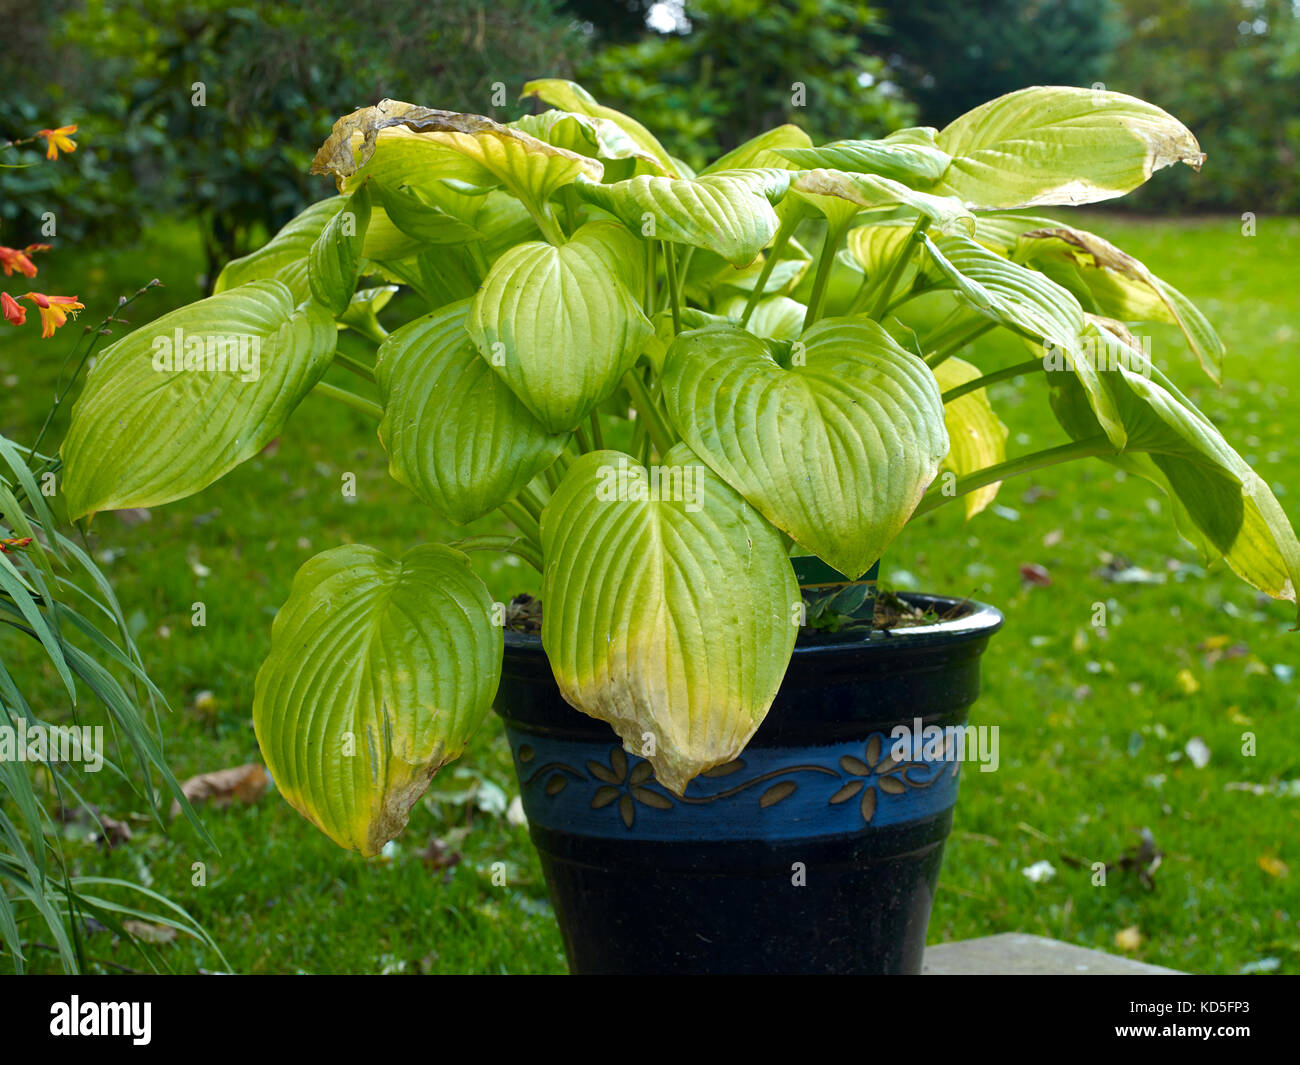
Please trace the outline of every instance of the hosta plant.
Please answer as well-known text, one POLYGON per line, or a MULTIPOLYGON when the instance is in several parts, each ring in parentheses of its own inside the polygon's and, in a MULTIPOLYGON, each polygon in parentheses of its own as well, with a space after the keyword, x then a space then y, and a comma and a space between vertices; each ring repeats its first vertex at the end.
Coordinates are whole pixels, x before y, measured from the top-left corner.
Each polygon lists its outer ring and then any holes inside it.
POLYGON ((472 551, 509 550, 541 570, 542 642, 562 694, 577 710, 608 722, 672 792, 743 750, 776 695, 803 619, 791 555, 814 555, 853 580, 869 569, 911 517, 958 498, 971 516, 989 504, 1003 479, 1053 463, 1093 456, 1147 479, 1170 496, 1180 533, 1269 595, 1294 601, 1300 546, 1271 491, 1154 363, 1132 327, 1143 322, 1175 323, 1210 377, 1218 378, 1223 348, 1207 321, 1174 287, 1098 235, 1022 210, 1103 201, 1135 188, 1164 166, 1203 162, 1194 135, 1158 107, 1115 92, 1035 87, 990 101, 942 129, 908 128, 881 139, 814 144, 794 125, 770 130, 694 174, 642 126, 568 82, 544 80, 524 88, 549 108, 511 124, 387 100, 340 118, 314 160, 339 191, 296 217, 257 252, 226 267, 213 295, 118 340, 90 375, 63 448, 72 514, 163 504, 201 490, 264 446, 313 387, 374 415, 392 476, 440 516, 462 524, 499 511, 513 532, 417 547, 399 559, 358 544, 329 549, 304 564, 272 628, 269 653, 255 683, 254 719, 263 754, 285 798, 340 844, 370 856, 400 830, 435 770, 459 754, 490 708, 501 671, 504 611, 472 569, 472 551), (1007 379, 1049 399, 1066 439, 1010 459, 986 386, 1007 379), (1023 361, 979 368, 959 356, 974 339, 996 328, 1024 341, 1023 361), (332 361, 348 366, 379 400, 320 382, 332 361))

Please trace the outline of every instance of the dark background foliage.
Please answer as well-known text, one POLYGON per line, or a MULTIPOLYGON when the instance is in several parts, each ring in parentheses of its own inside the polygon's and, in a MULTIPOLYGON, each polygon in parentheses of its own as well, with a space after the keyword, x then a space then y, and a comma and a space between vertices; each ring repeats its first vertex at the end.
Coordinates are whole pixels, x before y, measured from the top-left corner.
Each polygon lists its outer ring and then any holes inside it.
MULTIPOLYGON (((310 156, 337 116, 386 96, 508 119, 521 113, 517 91, 532 76, 577 77, 604 102, 632 113, 661 135, 670 150, 696 167, 770 125, 793 121, 818 140, 879 135, 912 122, 939 126, 988 98, 1032 83, 1103 84, 1156 102, 1192 127, 1210 158, 1203 173, 1178 172, 1119 205, 1146 213, 1300 211, 1296 156, 1300 143, 1300 21, 1290 0, 974 0, 690 0, 668 4, 631 0, 390 0, 379 7, 342 0, 273 0, 232 5, 213 0, 0 0, 0 77, 6 85, 0 139, 77 122, 79 150, 58 165, 10 169, 0 207, 0 242, 21 245, 41 238, 42 219, 51 211, 61 240, 131 241, 159 217, 182 215, 199 224, 209 280, 223 261, 244 253, 330 187, 307 173, 310 156), (195 83, 203 85, 205 107, 194 105, 195 83)), ((10 159, 21 164, 40 158, 33 148, 10 159)))

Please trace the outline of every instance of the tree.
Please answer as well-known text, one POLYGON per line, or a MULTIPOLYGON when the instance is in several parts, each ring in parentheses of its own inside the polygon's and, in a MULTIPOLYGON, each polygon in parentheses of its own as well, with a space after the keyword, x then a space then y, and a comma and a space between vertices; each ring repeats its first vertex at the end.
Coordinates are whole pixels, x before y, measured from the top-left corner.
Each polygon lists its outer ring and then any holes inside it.
POLYGON ((920 106, 923 122, 939 127, 993 97, 1034 84, 1090 85, 1098 79, 1118 33, 1114 0, 932 0, 880 0, 890 32, 880 40, 890 58, 890 69, 909 96, 920 106))
POLYGON ((1300 179, 1296 166, 1300 151, 1300 121, 1294 104, 1300 96, 1300 19, 1290 0, 1183 0, 1177 4, 1156 0, 1122 0, 1126 37, 1105 71, 1107 87, 1143 97, 1178 115, 1195 132, 1208 159, 1200 175, 1171 174, 1158 191, 1133 197, 1132 208, 1147 211, 1194 209, 1293 212, 1300 209, 1300 179))
POLYGON ((49 54, 57 71, 49 88, 34 92, 40 111, 66 100, 60 119, 83 122, 81 160, 98 160, 117 186, 97 185, 121 201, 109 215, 135 230, 156 209, 193 213, 200 221, 211 279, 221 264, 252 249, 258 239, 332 189, 307 173, 311 152, 302 146, 326 139, 334 118, 386 96, 509 119, 527 110, 513 102, 526 79, 569 73, 584 42, 572 19, 558 12, 558 0, 501 0, 489 6, 473 0, 387 0, 381 17, 349 0, 301 0, 232 6, 225 0, 88 0, 82 13, 45 19, 33 50, 49 54))
POLYGON ((758 132, 787 121, 805 128, 816 140, 879 135, 910 123, 913 109, 886 83, 884 63, 863 48, 867 33, 881 28, 875 8, 848 0, 689 0, 684 9, 691 28, 681 33, 648 32, 640 41, 602 50, 584 67, 581 78, 601 101, 630 113, 661 133, 669 150, 680 152, 692 166, 736 146, 758 132))

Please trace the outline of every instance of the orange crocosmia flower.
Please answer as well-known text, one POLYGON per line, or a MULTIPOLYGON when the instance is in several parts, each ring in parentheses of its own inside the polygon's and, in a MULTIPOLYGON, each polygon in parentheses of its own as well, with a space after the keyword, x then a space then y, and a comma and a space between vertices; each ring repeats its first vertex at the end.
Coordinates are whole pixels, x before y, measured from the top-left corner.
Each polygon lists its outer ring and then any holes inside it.
POLYGON ((70 135, 77 131, 77 124, 56 128, 55 130, 45 129, 38 131, 37 136, 44 136, 47 140, 47 148, 46 159, 51 160, 57 159, 59 150, 68 153, 76 151, 76 143, 70 139, 70 135))
POLYGON ((25 324, 26 312, 7 292, 0 292, 0 307, 3 311, 4 318, 13 325, 18 326, 25 324))
POLYGON ((30 291, 19 298, 31 301, 39 308, 42 324, 42 338, 52 337, 56 329, 65 324, 69 314, 74 315, 85 307, 77 301, 77 297, 51 296, 30 291))
POLYGON ((35 250, 45 250, 45 246, 33 245, 24 250, 0 246, 0 266, 6 276, 11 276, 16 270, 30 278, 36 275, 37 269, 28 256, 28 252, 35 250))

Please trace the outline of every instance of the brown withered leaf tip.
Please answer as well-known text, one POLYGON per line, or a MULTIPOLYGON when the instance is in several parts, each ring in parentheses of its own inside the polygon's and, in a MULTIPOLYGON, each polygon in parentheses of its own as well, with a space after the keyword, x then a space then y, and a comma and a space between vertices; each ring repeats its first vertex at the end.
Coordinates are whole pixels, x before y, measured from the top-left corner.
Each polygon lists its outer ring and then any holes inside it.
POLYGON ((341 187, 345 179, 363 167, 374 153, 378 135, 382 130, 402 126, 416 133, 431 132, 461 133, 473 136, 488 135, 521 141, 531 151, 568 158, 580 162, 597 181, 604 172, 600 163, 577 153, 548 144, 526 133, 503 125, 485 116, 433 109, 386 98, 373 106, 359 109, 337 120, 330 135, 315 155, 310 170, 311 174, 334 174, 341 187), (354 147, 354 138, 359 133, 362 139, 359 150, 354 147))

